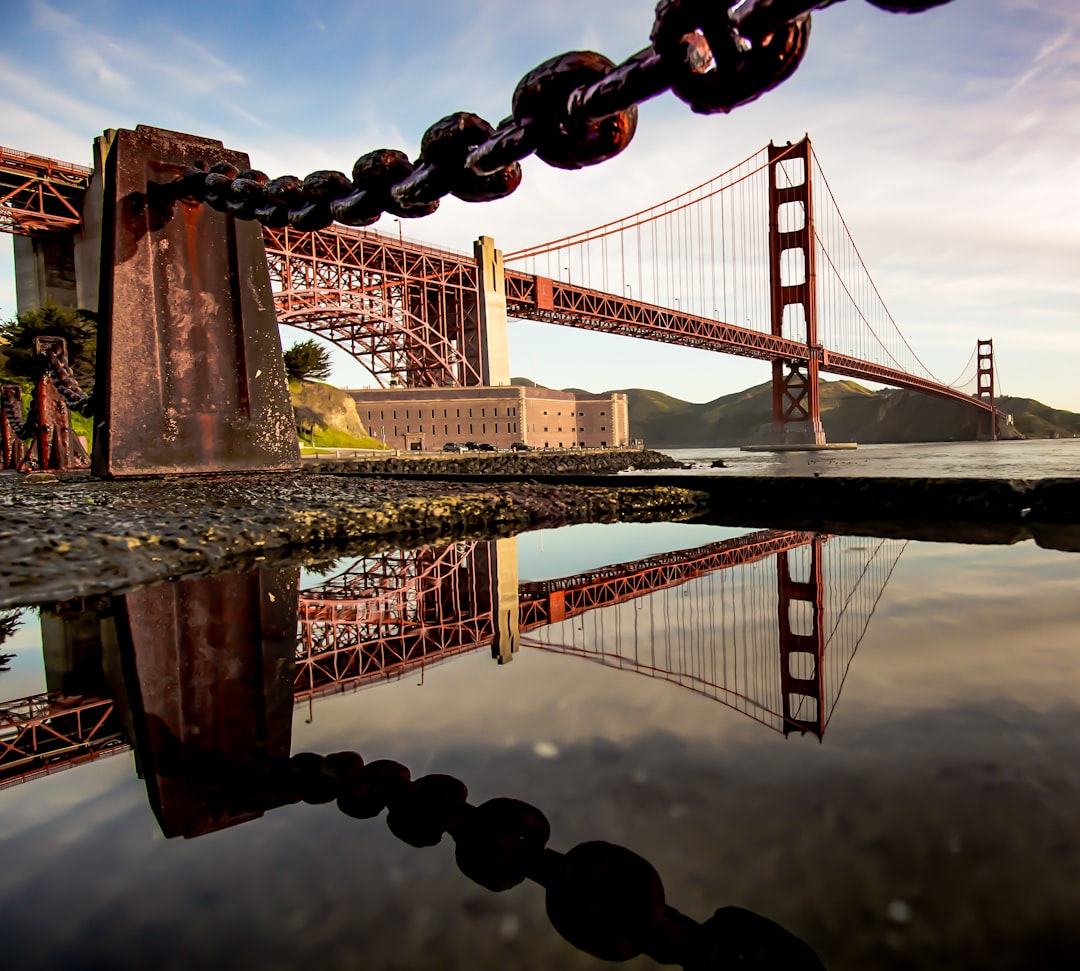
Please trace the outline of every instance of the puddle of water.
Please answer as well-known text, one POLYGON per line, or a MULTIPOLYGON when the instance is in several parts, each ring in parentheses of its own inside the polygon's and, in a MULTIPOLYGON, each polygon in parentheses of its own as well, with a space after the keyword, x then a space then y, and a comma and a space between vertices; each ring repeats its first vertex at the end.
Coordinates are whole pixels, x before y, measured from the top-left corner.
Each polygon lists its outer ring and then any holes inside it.
MULTIPOLYGON (((0 678, 6 716, 0 724, 0 906, 8 916, 4 955, 18 968, 225 965, 266 969, 313 961, 326 968, 598 968, 638 947, 684 962, 693 943, 684 932, 725 907, 740 907, 785 929, 727 910, 717 953, 727 960, 740 933, 756 947, 797 949, 781 966, 812 967, 803 944, 828 968, 1072 966, 1080 950, 1074 877, 1080 858, 1079 556, 1034 546, 983 547, 672 524, 588 526, 339 561, 316 572, 282 570, 187 581, 22 616, 0 652, 12 655, 0 678), (358 819, 339 810, 331 796, 359 792, 355 775, 319 795, 324 763, 295 758, 303 752, 399 761, 416 778, 439 773, 464 784, 469 807, 508 797, 529 804, 550 826, 548 863, 504 893, 485 888, 476 848, 501 826, 526 826, 462 808, 440 818, 456 832, 423 849, 408 845, 408 804, 434 814, 441 783, 394 789, 398 815, 358 819), (685 922, 663 915, 648 866, 685 922), (573 850, 599 841, 619 849, 573 850)), ((625 967, 662 966, 643 953, 625 967)))

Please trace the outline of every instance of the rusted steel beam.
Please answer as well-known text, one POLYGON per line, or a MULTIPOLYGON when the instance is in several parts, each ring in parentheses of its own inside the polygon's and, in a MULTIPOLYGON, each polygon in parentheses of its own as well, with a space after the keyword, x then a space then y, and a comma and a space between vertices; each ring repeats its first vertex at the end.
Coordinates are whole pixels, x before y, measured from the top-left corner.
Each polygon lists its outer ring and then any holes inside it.
POLYGON ((208 206, 170 200, 154 187, 173 180, 200 159, 247 169, 247 156, 226 150, 219 142, 142 126, 133 131, 117 131, 106 160, 103 235, 97 424, 93 461, 94 473, 106 477, 141 475, 296 469, 300 464, 299 447, 287 387, 260 225, 237 220, 208 206))
POLYGON ((34 337, 34 353, 40 367, 39 375, 32 395, 29 412, 24 422, 24 438, 29 431, 29 443, 15 467, 20 471, 73 471, 87 468, 90 463, 89 456, 72 426, 70 408, 54 379, 54 373, 49 364, 50 354, 66 361, 66 345, 64 339, 50 336, 34 337))

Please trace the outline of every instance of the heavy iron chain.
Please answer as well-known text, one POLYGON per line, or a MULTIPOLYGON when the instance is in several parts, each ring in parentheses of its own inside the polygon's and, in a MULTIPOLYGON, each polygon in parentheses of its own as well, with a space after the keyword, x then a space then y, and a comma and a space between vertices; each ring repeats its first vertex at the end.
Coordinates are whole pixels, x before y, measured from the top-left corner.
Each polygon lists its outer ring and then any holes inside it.
MULTIPOLYGON (((659 0, 648 46, 617 66, 598 52, 569 52, 544 61, 521 79, 513 94, 511 115, 495 127, 473 113, 457 112, 436 122, 425 133, 415 162, 399 150, 379 149, 361 156, 353 166, 351 179, 341 171, 319 170, 302 179, 290 175, 271 179, 259 170, 240 170, 229 163, 198 163, 173 182, 152 188, 164 205, 178 200, 205 204, 241 219, 256 219, 265 227, 321 230, 335 221, 352 226, 370 226, 384 213, 408 219, 432 214, 447 193, 468 202, 490 201, 510 195, 522 181, 521 160, 534 153, 552 167, 575 169, 599 163, 621 152, 630 143, 637 126, 637 104, 670 89, 699 114, 726 112, 754 100, 789 77, 802 62, 810 32, 811 13, 842 0, 740 0, 734 4, 709 0, 659 0)), ((951 0, 867 0, 876 7, 895 13, 916 13, 951 0)))
POLYGON ((18 439, 26 440, 31 438, 37 430, 35 419, 36 411, 32 407, 29 418, 23 423, 21 389, 13 385, 5 385, 2 391, 2 406, 6 415, 8 423, 18 439))
MULTIPOLYGON (((94 403, 92 394, 88 394, 81 389, 68 362, 66 350, 62 343, 50 344, 39 361, 42 373, 47 375, 70 409, 88 417, 93 413, 94 403)), ((16 386, 4 386, 2 405, 7 416, 8 422, 17 437, 24 440, 30 439, 38 430, 37 415, 38 387, 36 382, 31 392, 30 414, 24 422, 21 413, 21 401, 17 397, 20 393, 16 386)))
POLYGON ((72 370, 69 365, 65 345, 56 342, 46 350, 47 369, 54 386, 67 403, 69 408, 85 416, 91 415, 93 411, 93 396, 83 391, 79 385, 72 370))
POLYGON ((605 961, 625 961, 644 953, 663 964, 678 964, 689 971, 717 971, 728 968, 784 968, 793 971, 824 971, 824 964, 806 943, 769 919, 738 907, 722 907, 701 924, 667 904, 661 877, 648 861, 624 847, 602 841, 585 842, 563 854, 547 847, 551 824, 538 808, 513 798, 494 798, 475 806, 469 803, 467 785, 451 775, 433 774, 413 780, 409 768, 391 759, 366 762, 358 752, 344 751, 324 756, 301 752, 271 770, 269 779, 277 801, 323 804, 335 801, 340 812, 355 819, 372 819, 387 810, 386 825, 397 838, 418 849, 439 844, 445 832, 454 840, 456 865, 464 875, 492 892, 502 892, 530 879, 545 889, 547 914, 554 928, 575 947, 605 961))

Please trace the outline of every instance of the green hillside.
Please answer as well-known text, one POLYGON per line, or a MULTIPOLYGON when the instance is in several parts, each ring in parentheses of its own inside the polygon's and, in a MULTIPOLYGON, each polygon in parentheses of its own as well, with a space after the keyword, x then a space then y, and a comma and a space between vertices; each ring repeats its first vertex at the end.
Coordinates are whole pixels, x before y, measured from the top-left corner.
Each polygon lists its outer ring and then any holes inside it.
POLYGON ((300 431, 302 444, 334 448, 358 448, 381 449, 387 447, 369 435, 362 422, 357 411, 355 401, 349 393, 327 384, 290 378, 288 382, 290 397, 298 430, 300 431))
MULTIPOLYGON (((864 444, 975 440, 977 432, 977 412, 963 404, 903 390, 873 391, 850 379, 821 383, 820 392, 822 419, 829 442, 855 441, 864 444)), ((769 443, 771 431, 772 395, 770 381, 705 403, 691 403, 656 391, 635 388, 616 389, 628 396, 630 435, 654 448, 719 447, 769 443)), ((998 407, 1014 417, 1013 429, 999 428, 999 435, 1032 438, 1059 438, 1080 436, 1080 414, 1052 408, 1029 398, 999 398, 998 407)), ((515 377, 511 383, 532 386, 533 382, 515 377)))
POLYGON ((1015 428, 1027 438, 1064 438, 1080 436, 1080 414, 1052 408, 1030 398, 1005 397, 998 399, 998 406, 1004 411, 1013 415, 1015 428))

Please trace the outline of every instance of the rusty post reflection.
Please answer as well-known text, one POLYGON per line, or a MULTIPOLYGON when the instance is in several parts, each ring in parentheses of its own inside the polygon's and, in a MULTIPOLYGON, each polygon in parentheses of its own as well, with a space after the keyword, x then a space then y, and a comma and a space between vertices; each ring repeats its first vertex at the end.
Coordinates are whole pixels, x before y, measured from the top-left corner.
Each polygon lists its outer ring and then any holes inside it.
POLYGON ((145 780, 150 803, 165 836, 195 836, 254 818, 277 803, 261 783, 271 762, 288 759, 291 743, 298 569, 269 570, 155 586, 117 598, 116 617, 138 770, 145 780))

